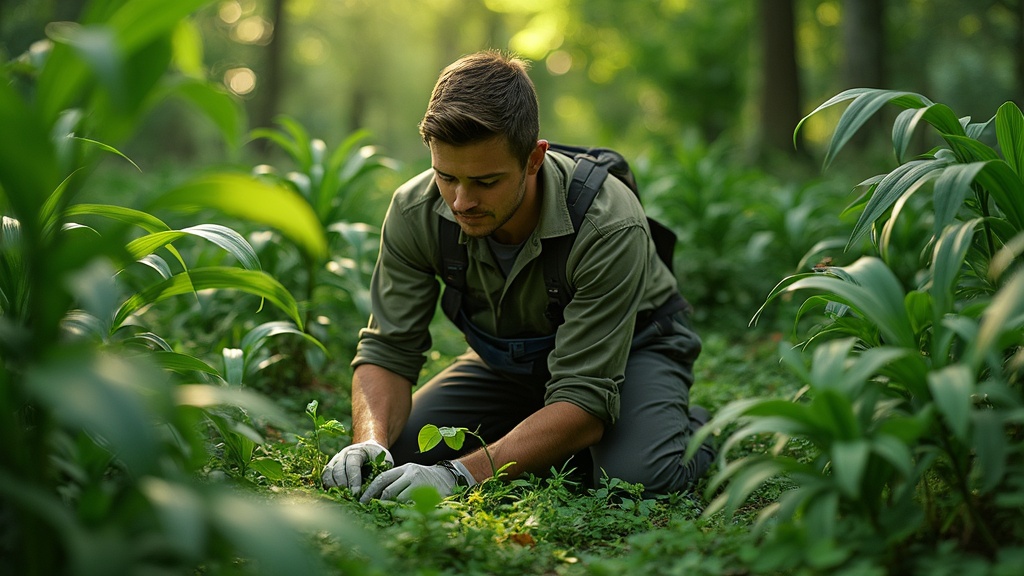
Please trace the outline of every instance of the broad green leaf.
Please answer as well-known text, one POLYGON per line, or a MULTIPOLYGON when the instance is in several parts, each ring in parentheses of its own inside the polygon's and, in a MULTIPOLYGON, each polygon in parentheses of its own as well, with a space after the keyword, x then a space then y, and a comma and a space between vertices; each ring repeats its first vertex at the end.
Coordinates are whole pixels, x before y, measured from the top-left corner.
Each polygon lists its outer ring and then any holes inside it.
POLYGON ((979 123, 969 123, 965 128, 966 135, 970 138, 977 139, 982 139, 990 125, 992 125, 995 121, 995 115, 985 122, 979 123))
POLYGON ((413 508, 420 516, 427 517, 436 511, 437 506, 444 500, 437 488, 428 484, 423 484, 409 489, 409 496, 413 504, 413 508))
POLYGON ((705 496, 709 498, 715 495, 718 489, 725 481, 729 479, 729 484, 721 495, 713 501, 703 513, 704 517, 708 517, 720 510, 724 509, 727 516, 731 516, 748 499, 751 494, 768 480, 781 474, 787 469, 783 460, 762 455, 752 455, 730 463, 715 476, 709 483, 705 496))
POLYGON ((202 238, 222 248, 235 258, 245 269, 258 271, 261 267, 259 259, 251 245, 239 234, 230 228, 214 224, 202 224, 178 230, 157 232, 136 239, 130 242, 126 248, 130 255, 137 260, 154 252, 162 246, 170 244, 179 239, 188 235, 202 238))
MULTIPOLYGON (((13 211, 13 216, 19 219, 35 219, 43 202, 59 184, 63 176, 58 170, 54 147, 47 134, 47 124, 39 121, 15 89, 4 68, 0 66, 0 124, 5 134, 18 136, 0 138, 0 185, 13 211)), ((29 229, 34 230, 34 223, 28 222, 29 229)))
MULTIPOLYGON (((841 380, 841 386, 835 387, 841 392, 849 396, 867 382, 880 374, 884 367, 889 365, 898 359, 905 357, 912 352, 904 348, 886 347, 878 347, 869 349, 853 359, 846 368, 844 373, 835 375, 841 380)), ((826 382, 822 382, 822 387, 825 387, 826 382)))
POLYGON ((933 324, 935 312, 935 308, 933 300, 930 294, 917 290, 913 290, 907 293, 905 300, 905 305, 911 324, 912 329, 915 334, 921 334, 933 324))
POLYGON ((243 109, 230 93, 217 85, 209 82, 191 79, 183 79, 168 85, 167 90, 167 96, 178 96, 195 107, 214 123, 230 147, 234 149, 241 145, 242 133, 245 122, 245 113, 243 109))
POLYGON ((443 440, 439 429, 436 425, 428 424, 422 427, 418 434, 418 445, 420 452, 427 452, 436 446, 443 440))
MULTIPOLYGON (((734 423, 741 417, 753 406, 765 400, 759 399, 741 399, 730 402, 717 411, 715 413, 710 421, 696 430, 691 438, 684 456, 686 460, 692 458, 704 441, 716 431, 734 423)), ((719 457, 724 457, 720 450, 719 457)))
POLYGON ((267 128, 258 128, 249 132, 248 137, 250 142, 260 139, 265 139, 277 144, 290 157, 294 159, 301 154, 296 143, 289 139, 286 134, 278 130, 267 128))
POLYGON ((904 164, 906 151, 912 139, 913 134, 922 117, 930 108, 926 108, 908 109, 903 111, 898 114, 894 122, 892 134, 893 146, 896 159, 899 164, 904 164))
POLYGON ((223 348, 222 354, 224 365, 224 377, 228 384, 235 386, 239 386, 243 384, 245 370, 244 365, 245 358, 241 349, 233 348, 223 348))
POLYGON ((61 329, 68 334, 77 337, 89 338, 98 342, 102 341, 107 335, 109 330, 105 323, 94 315, 82 310, 70 310, 60 322, 61 329))
POLYGON ((899 281, 890 269, 881 260, 871 257, 862 257, 849 266, 840 268, 835 271, 848 274, 854 281, 845 281, 827 274, 804 275, 794 282, 771 295, 805 289, 823 290, 832 298, 849 305, 875 324, 889 345, 910 348, 916 347, 916 341, 904 304, 905 295, 899 281))
POLYGON ((264 342, 271 337, 282 334, 290 334, 299 335, 322 350, 325 354, 329 353, 320 341, 311 335, 300 330, 292 323, 284 321, 274 321, 261 324, 246 333, 241 342, 240 345, 244 353, 247 358, 251 357, 254 352, 263 346, 264 342))
POLYGON ((284 469, 282 463, 272 458, 266 457, 253 459, 249 464, 249 467, 262 475, 272 482, 279 482, 284 479, 284 469))
POLYGON ((1006 461, 1010 448, 1002 417, 998 410, 982 409, 973 413, 974 434, 972 440, 974 451, 977 456, 978 477, 979 488, 982 494, 988 493, 998 485, 1006 473, 1006 461))
POLYGON ((908 445, 895 436, 884 434, 880 434, 871 439, 870 443, 871 451, 878 455, 887 462, 907 480, 912 480, 913 469, 912 464, 913 458, 912 453, 908 445))
POLYGON ((921 436, 931 431, 936 412, 934 404, 928 403, 915 414, 907 416, 891 416, 879 423, 876 433, 876 439, 889 435, 906 446, 916 445, 921 436))
POLYGON ((169 226, 158 218, 146 212, 120 206, 97 204, 75 204, 67 207, 64 212, 66 217, 81 215, 95 215, 122 222, 141 228, 151 233, 170 230, 169 226))
POLYGON ((134 334, 124 340, 127 343, 134 343, 143 347, 152 349, 156 351, 173 351, 173 347, 162 337, 152 332, 143 332, 134 334))
POLYGON ((847 251, 858 242, 869 230, 872 225, 880 218, 900 199, 906 195, 910 195, 936 176, 935 172, 946 167, 948 163, 944 160, 937 158, 911 161, 896 168, 882 179, 875 188, 851 234, 847 246, 847 251))
POLYGON ((816 391, 815 396, 811 402, 810 408, 827 427, 834 436, 833 440, 840 441, 851 441, 860 438, 862 434, 851 400, 845 396, 831 389, 816 391))
POLYGON ((217 370, 199 358, 190 355, 167 350, 160 350, 149 353, 148 357, 158 366, 165 369, 177 372, 184 373, 195 371, 213 375, 219 375, 217 370))
POLYGON ((465 440, 465 434, 466 430, 464 428, 444 427, 440 427, 439 432, 447 446, 455 450, 461 450, 465 440))
POLYGON ((975 378, 968 366, 961 364, 948 366, 938 371, 931 372, 928 379, 930 392, 940 412, 956 438, 965 443, 968 439, 968 432, 970 417, 971 395, 975 392, 976 384, 975 378))
POLYGON ((174 387, 174 397, 177 404, 207 409, 219 406, 233 406, 243 409, 251 418, 264 420, 271 424, 284 429, 294 429, 294 424, 289 415, 274 402, 263 395, 244 388, 217 385, 195 384, 185 384, 174 387))
POLYGON ((154 254, 150 254, 138 260, 138 262, 154 270, 164 279, 170 278, 173 274, 167 262, 161 256, 154 254))
POLYGON ((202 37, 198 28, 190 19, 183 19, 175 26, 172 37, 172 61, 177 69, 187 76, 198 79, 203 78, 205 74, 203 66, 203 48, 202 37))
POLYGON ((1007 101, 999 108, 996 115, 996 133, 999 146, 1007 163, 1020 177, 1024 177, 1024 116, 1015 103, 1007 101))
POLYGON ((900 113, 895 120, 893 128, 893 142, 894 150, 898 162, 902 164, 908 146, 919 123, 923 120, 935 127, 940 134, 947 135, 963 135, 964 131, 956 116, 950 108, 943 104, 931 104, 920 108, 910 108, 900 113))
POLYGON ((205 504, 197 491, 188 486, 155 476, 147 476, 139 479, 139 489, 156 511, 164 534, 184 551, 194 557, 200 557, 206 544, 208 537, 205 508, 205 504))
POLYGON ((985 162, 973 162, 975 163, 951 165, 944 169, 936 180, 934 186, 934 232, 936 236, 951 222, 956 218, 966 199, 972 193, 971 186, 978 174, 985 166, 985 162))
POLYGON ((1007 220, 1017 232, 1024 231, 1024 183, 1005 161, 998 160, 987 161, 981 171, 977 174, 975 181, 983 187, 991 196, 1000 210, 1006 215, 1007 220))
POLYGON ((198 9, 211 2, 208 0, 178 0, 171 2, 156 0, 134 0, 123 5, 109 18, 108 26, 117 33, 120 47, 126 52, 132 52, 150 43, 157 38, 171 34, 181 21, 198 9))
MULTIPOLYGON (((797 125, 794 131, 794 146, 796 143, 796 136, 805 121, 819 112, 836 104, 881 91, 877 89, 867 88, 853 88, 848 89, 837 95, 829 99, 803 118, 797 125)), ((932 103, 922 96, 917 95, 922 105, 914 106, 909 100, 904 108, 919 108, 932 103)))
POLYGON ((319 260, 327 255, 327 246, 324 232, 319 220, 308 203, 293 191, 281 186, 275 186, 253 177, 239 174, 224 173, 201 177, 185 184, 167 193, 155 202, 154 207, 171 208, 193 212, 205 208, 212 208, 232 216, 274 227, 296 244, 300 249, 312 258, 319 260))
POLYGON ((955 313, 955 290, 964 264, 964 260, 973 240, 975 227, 980 223, 982 219, 974 219, 946 229, 936 243, 933 253, 931 270, 932 274, 932 283, 930 291, 934 305, 934 309, 936 316, 935 321, 939 322, 945 314, 955 313))
POLYGON ((132 474, 142 478, 157 464, 158 440, 153 420, 156 415, 149 404, 159 402, 165 390, 157 385, 163 381, 158 375, 142 366, 111 355, 97 355, 91 356, 67 354, 59 358, 55 357, 27 371, 25 388, 57 424, 70 430, 81 430, 101 439, 132 474))
POLYGON ((286 313, 301 328, 302 322, 296 302, 289 292, 275 279, 264 272, 221 267, 211 267, 191 270, 187 273, 182 273, 149 287, 127 299, 117 312, 112 327, 115 331, 130 316, 144 307, 164 300, 171 297, 206 289, 233 289, 256 295, 269 301, 286 313))
POLYGON ((848 441, 839 441, 832 445, 831 452, 832 474, 834 479, 842 492, 848 497, 855 500, 860 498, 860 484, 866 468, 871 449, 869 442, 863 439, 855 439, 848 441))
MULTIPOLYGON (((88 65, 88 70, 104 85, 118 93, 123 92, 126 88, 124 74, 125 64, 129 51, 119 46, 116 31, 105 25, 83 25, 76 22, 51 22, 46 28, 47 36, 56 43, 73 49, 75 55, 88 65)), ((47 72, 50 67, 48 61, 43 70, 40 79, 40 87, 47 87, 47 72)), ((84 79, 81 73, 66 79, 72 81, 84 79)), ((76 84, 69 84, 70 89, 77 89, 76 84)), ((55 118, 60 110, 53 110, 55 118)), ((55 46, 54 53, 59 53, 55 46)))
POLYGON ((928 101, 921 96, 910 92, 904 92, 880 90, 869 90, 857 96, 846 109, 840 118, 834 131, 827 150, 824 162, 826 168, 830 165, 838 153, 860 128, 884 105, 891 102, 905 108, 917 108, 929 105, 928 101))
POLYGON ((999 160, 998 156, 994 150, 980 141, 963 136, 945 135, 944 137, 957 159, 958 163, 967 163, 980 161, 999 160))
MULTIPOLYGON (((238 550, 240 556, 251 560, 263 574, 320 574, 325 573, 318 554, 311 552, 302 533, 274 506, 238 491, 220 493, 208 501, 207 514, 219 537, 230 543, 232 550, 238 550)), ((333 511, 321 510, 321 514, 328 515, 338 512, 335 508, 333 511)))

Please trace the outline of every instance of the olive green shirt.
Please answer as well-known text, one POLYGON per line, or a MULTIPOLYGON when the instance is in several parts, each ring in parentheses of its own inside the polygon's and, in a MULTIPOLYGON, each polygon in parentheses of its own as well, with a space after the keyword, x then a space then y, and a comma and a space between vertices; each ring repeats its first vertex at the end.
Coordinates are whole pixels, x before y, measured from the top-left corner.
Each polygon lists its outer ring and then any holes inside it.
MULTIPOLYGON (((638 312, 653 310, 678 290, 674 276, 658 258, 641 205, 632 192, 614 177, 609 177, 584 218, 566 264, 566 273, 576 291, 564 311, 565 322, 557 328, 554 350, 548 357, 550 378, 546 385, 545 403, 571 402, 607 423, 615 422, 619 412, 619 394, 638 312)), ((432 169, 409 180, 395 192, 383 225, 380 252, 371 283, 372 311, 368 327, 361 330, 353 367, 366 363, 378 365, 416 382, 431 344, 429 328, 440 293, 439 217, 455 220, 433 180, 432 169)), ((544 315, 547 305, 541 239, 573 233, 565 195, 575 161, 556 153, 549 153, 538 176, 542 208, 538 226, 524 243, 507 278, 503 275, 486 241, 460 234, 460 243, 466 244, 469 260, 463 308, 476 327, 501 339, 550 335, 556 328, 544 315)))

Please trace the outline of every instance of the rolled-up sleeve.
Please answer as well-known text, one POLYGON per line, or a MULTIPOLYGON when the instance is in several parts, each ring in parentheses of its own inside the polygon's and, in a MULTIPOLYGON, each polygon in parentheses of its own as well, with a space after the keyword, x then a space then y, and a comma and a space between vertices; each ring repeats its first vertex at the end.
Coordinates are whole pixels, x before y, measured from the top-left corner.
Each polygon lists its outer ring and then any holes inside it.
POLYGON ((636 314, 642 298, 647 268, 650 264, 649 239, 648 233, 639 219, 619 220, 611 230, 583 226, 566 266, 576 288, 574 296, 564 311, 565 322, 557 329, 555 349, 549 357, 550 378, 544 399, 547 404, 563 401, 573 403, 607 423, 614 423, 619 414, 619 388, 622 383, 633 334, 636 314))
MULTIPOLYGON (((416 237, 413 223, 406 220, 410 216, 403 210, 397 193, 390 206, 382 228, 380 252, 371 280, 371 316, 367 327, 360 331, 356 353, 351 363, 352 367, 367 363, 380 366, 416 382, 431 344, 429 326, 435 310, 439 289, 431 259, 432 244, 416 237)), ((421 227, 429 223, 416 223, 421 227)))

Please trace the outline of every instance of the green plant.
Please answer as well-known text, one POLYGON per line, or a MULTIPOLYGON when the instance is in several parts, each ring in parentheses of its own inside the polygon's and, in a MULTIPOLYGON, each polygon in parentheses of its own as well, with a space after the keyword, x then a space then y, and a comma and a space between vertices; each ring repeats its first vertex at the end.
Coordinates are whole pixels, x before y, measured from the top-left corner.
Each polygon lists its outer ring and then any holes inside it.
MULTIPOLYGON (((290 171, 263 164, 254 167, 253 172, 262 180, 292 189, 305 201, 316 216, 318 232, 329 239, 329 254, 311 252, 294 243, 277 241, 272 235, 263 235, 261 255, 269 262, 278 277, 290 279, 290 288, 305 299, 305 321, 319 338, 324 338, 328 322, 351 321, 352 325, 342 326, 336 331, 354 333, 369 315, 369 281, 376 255, 379 233, 377 228, 363 222, 379 220, 366 193, 373 183, 372 176, 381 171, 395 169, 395 162, 379 153, 375 146, 361 145, 370 136, 363 130, 350 135, 331 152, 323 140, 312 137, 302 125, 286 115, 276 119, 280 129, 260 128, 249 133, 252 141, 264 140, 274 144, 287 155, 293 165, 290 171)), ((307 381, 311 375, 307 374, 300 378, 307 381)))
MULTIPOLYGON (((420 451, 425 452, 435 447, 442 441, 450 448, 457 451, 462 449, 467 434, 476 438, 480 443, 492 470, 492 476, 497 477, 501 471, 496 467, 485 441, 480 435, 463 427, 441 427, 431 424, 427 424, 422 427, 418 434, 417 440, 420 451)), ((502 469, 512 464, 508 463, 502 469)))
POLYGON ((346 434, 344 426, 338 421, 334 419, 327 420, 324 416, 317 414, 319 404, 317 400, 312 400, 306 407, 306 414, 313 426, 312 431, 312 447, 316 450, 311 474, 314 479, 320 480, 326 461, 327 453, 322 445, 321 440, 323 436, 334 436, 346 434))
POLYGON ((50 25, 48 47, 0 67, 0 125, 18 138, 0 138, 0 204, 4 211, 0 244, 0 404, 0 431, 7 446, 0 454, 0 553, 7 569, 20 574, 86 574, 160 571, 212 573, 318 571, 324 567, 305 545, 308 533, 326 531, 373 557, 377 548, 335 510, 326 513, 321 503, 281 499, 271 504, 215 482, 196 482, 195 475, 208 457, 200 429, 205 415, 228 405, 249 417, 288 427, 289 417, 263 397, 245 389, 170 379, 168 370, 213 374, 212 368, 196 356, 177 352, 158 334, 134 329, 148 307, 168 298, 211 288, 251 291, 275 305, 302 326, 294 299, 275 279, 256 270, 247 245, 229 228, 203 225, 173 230, 151 212, 176 207, 217 207, 279 229, 312 250, 325 250, 326 242, 306 225, 313 216, 286 191, 238 174, 199 176, 166 193, 147 212, 73 202, 101 152, 117 152, 107 143, 128 136, 146 110, 171 94, 180 95, 212 113, 230 141, 238 117, 236 105, 224 92, 173 65, 183 54, 200 55, 198 36, 186 17, 206 1, 104 0, 85 5, 81 22, 50 25), (227 249, 249 267, 187 268, 174 245, 181 239, 199 236, 227 249), (124 226, 101 232, 70 222, 88 214, 142 227, 145 234, 134 238, 124 226), (164 246, 182 268, 176 275, 154 252, 164 246), (158 278, 125 271, 136 258, 158 278), (232 205, 242 195, 248 203, 232 205))
POLYGON ((855 557, 872 558, 893 570, 906 570, 916 561, 899 553, 915 543, 951 539, 966 551, 978 550, 993 558, 1003 546, 1020 538, 1022 485, 1016 479, 1024 470, 1019 353, 1023 340, 1024 278, 1016 268, 1024 223, 1024 117, 1013 103, 1003 105, 991 121, 977 125, 956 117, 949 108, 913 93, 860 89, 840 93, 813 112, 852 99, 840 119, 825 158, 826 165, 864 122, 887 102, 904 108, 894 123, 893 142, 899 167, 859 184, 866 192, 850 209, 862 210, 847 246, 869 233, 877 256, 865 256, 848 266, 831 266, 786 278, 769 294, 766 305, 784 294, 811 290, 795 316, 824 313, 800 347, 782 349, 783 362, 806 386, 796 401, 761 399, 740 400, 722 409, 694 441, 698 442, 718 426, 738 425, 722 448, 723 461, 708 493, 723 489, 707 512, 735 510, 767 478, 786 474, 798 485, 763 513, 777 520, 768 543, 777 552, 761 559, 767 568, 789 570, 799 565, 825 571, 852 566, 855 557), (747 436, 772 433, 780 439, 775 451, 727 461, 729 451, 747 436), (910 161, 904 157, 914 131, 922 122, 934 127, 943 144, 910 161), (900 221, 928 221, 931 231, 916 245, 893 242, 900 221), (814 448, 808 461, 780 455, 779 448, 788 437, 805 439, 814 448), (980 140, 990 123, 995 122, 998 151, 980 140), (931 190, 931 202, 920 202, 912 213, 907 207, 913 196, 931 190), (917 262, 912 274, 896 273, 909 262, 917 262))

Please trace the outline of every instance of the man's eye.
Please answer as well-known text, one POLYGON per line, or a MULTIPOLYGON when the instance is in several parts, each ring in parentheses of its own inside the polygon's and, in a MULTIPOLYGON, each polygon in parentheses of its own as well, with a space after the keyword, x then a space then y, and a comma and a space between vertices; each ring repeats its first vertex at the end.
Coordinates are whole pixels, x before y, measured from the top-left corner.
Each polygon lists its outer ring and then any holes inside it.
POLYGON ((436 174, 436 177, 442 181, 447 182, 451 182, 455 181, 455 178, 451 176, 442 174, 436 174))
POLYGON ((497 184, 498 180, 493 180, 489 181, 479 181, 478 183, 481 187, 486 188, 490 188, 497 184))

